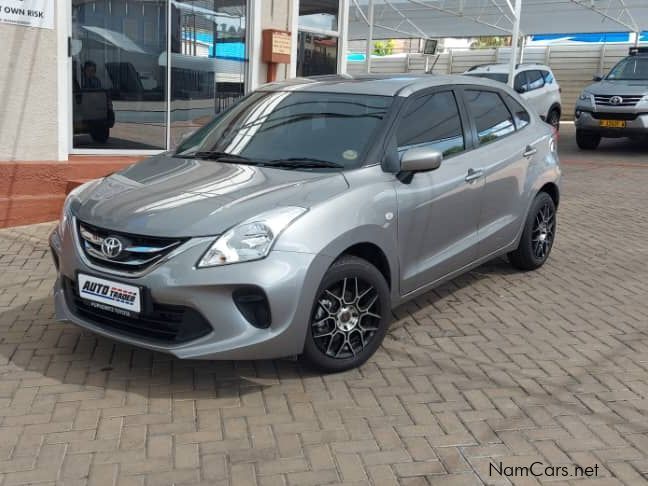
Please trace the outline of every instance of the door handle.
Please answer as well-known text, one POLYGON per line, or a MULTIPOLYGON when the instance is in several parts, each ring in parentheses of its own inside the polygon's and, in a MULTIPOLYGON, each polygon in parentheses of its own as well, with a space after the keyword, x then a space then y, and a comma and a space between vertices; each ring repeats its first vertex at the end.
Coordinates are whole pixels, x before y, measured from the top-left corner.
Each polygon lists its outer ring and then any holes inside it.
POLYGON ((471 183, 479 179, 483 176, 483 170, 481 169, 471 169, 473 168, 469 169, 467 174, 465 178, 466 183, 471 183))
POLYGON ((531 146, 527 146, 523 155, 525 158, 529 158, 536 154, 537 152, 537 148, 531 146))

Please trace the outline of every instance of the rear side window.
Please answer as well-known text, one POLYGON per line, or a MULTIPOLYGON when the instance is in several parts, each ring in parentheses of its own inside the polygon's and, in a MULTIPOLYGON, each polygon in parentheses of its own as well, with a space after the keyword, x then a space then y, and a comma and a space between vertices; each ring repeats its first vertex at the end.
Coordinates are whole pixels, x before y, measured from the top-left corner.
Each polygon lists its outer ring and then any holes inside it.
POLYGON ((527 71, 528 90, 530 91, 542 88, 544 86, 545 82, 544 78, 541 71, 535 70, 527 71))
POLYGON ((452 91, 444 91, 421 97, 416 100, 401 119, 397 132, 397 140, 399 151, 419 145, 428 145, 440 151, 446 156, 461 152, 465 149, 465 145, 461 120, 456 100, 452 91))
POLYGON ((510 107, 512 108, 516 126, 518 130, 523 128, 530 124, 530 115, 524 107, 517 101, 512 97, 507 94, 505 94, 506 99, 510 107))
POLYGON ((522 90, 527 91, 527 82, 526 75, 525 71, 520 73, 515 76, 514 88, 516 91, 521 92, 522 90))
POLYGON ((475 122, 479 141, 481 145, 492 142, 509 134, 515 131, 515 127, 512 116, 499 94, 490 91, 472 90, 465 90, 465 97, 466 103, 475 122))
POLYGON ((541 71, 545 81, 545 84, 553 84, 555 80, 555 79, 552 73, 548 71, 541 71))

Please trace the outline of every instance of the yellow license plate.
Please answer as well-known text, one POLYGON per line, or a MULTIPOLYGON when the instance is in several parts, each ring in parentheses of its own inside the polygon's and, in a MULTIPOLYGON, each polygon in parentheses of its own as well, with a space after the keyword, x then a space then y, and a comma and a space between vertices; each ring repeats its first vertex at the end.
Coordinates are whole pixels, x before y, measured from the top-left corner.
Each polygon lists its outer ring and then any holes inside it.
POLYGON ((610 128, 626 128, 626 121, 622 120, 600 120, 600 125, 601 127, 610 128))

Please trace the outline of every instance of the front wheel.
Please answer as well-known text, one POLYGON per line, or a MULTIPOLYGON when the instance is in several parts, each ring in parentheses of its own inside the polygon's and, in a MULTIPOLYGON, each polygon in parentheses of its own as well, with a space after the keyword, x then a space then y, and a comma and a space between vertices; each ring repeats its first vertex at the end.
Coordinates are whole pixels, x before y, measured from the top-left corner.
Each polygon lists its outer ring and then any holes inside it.
POLYGON ((601 141, 601 136, 593 133, 584 132, 581 130, 576 130, 576 140, 578 147, 582 150, 593 150, 597 149, 601 141))
POLYGON ((548 258, 553 246, 556 232, 556 207, 552 198, 545 192, 541 192, 536 197, 529 212, 518 247, 508 255, 510 263, 517 269, 525 271, 534 270, 542 266, 548 258))
POLYGON ((358 367, 374 354, 382 342, 387 331, 391 315, 390 292, 384 277, 373 265, 363 259, 351 256, 344 256, 335 262, 325 274, 318 291, 309 322, 303 356, 313 366, 327 372, 337 372, 358 367))

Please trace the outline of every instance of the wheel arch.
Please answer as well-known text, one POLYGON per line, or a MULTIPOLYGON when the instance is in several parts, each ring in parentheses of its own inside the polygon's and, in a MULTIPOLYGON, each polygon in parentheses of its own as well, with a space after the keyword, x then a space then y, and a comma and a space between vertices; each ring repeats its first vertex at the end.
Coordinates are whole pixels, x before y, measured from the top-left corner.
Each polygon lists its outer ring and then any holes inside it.
POLYGON ((560 192, 559 188, 557 184, 553 182, 548 182, 543 185, 538 192, 538 194, 542 192, 546 193, 551 197, 555 205, 557 209, 560 201, 560 192))
POLYGON ((378 269, 385 279, 390 290, 391 291, 393 287, 393 273, 388 259, 383 249, 374 243, 365 241, 354 244, 348 247, 341 252, 336 259, 336 260, 345 255, 349 255, 364 259, 378 269))
POLYGON ((562 115, 562 107, 560 103, 558 102, 554 102, 550 107, 547 113, 546 119, 550 118, 549 117, 549 115, 552 111, 557 110, 560 118, 562 115))

